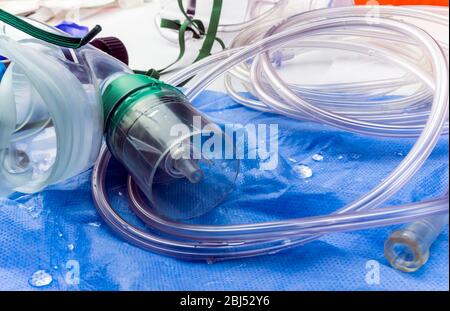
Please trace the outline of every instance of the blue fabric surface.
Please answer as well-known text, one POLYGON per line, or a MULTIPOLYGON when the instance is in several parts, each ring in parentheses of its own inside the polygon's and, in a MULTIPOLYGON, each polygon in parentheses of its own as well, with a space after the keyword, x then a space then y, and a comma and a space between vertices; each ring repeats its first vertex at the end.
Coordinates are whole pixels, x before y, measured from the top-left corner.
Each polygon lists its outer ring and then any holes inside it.
MULTIPOLYGON (((429 262, 417 273, 407 274, 391 269, 383 254, 384 241, 394 227, 330 235, 312 243, 274 255, 211 264, 187 262, 147 252, 126 243, 114 235, 97 215, 90 194, 90 172, 86 172, 64 183, 53 186, 36 195, 15 195, 9 199, 0 199, 0 289, 5 290, 449 290, 448 228, 433 245, 429 262), (50 285, 38 288, 29 284, 29 278, 38 270, 45 270, 54 278, 50 285), (379 284, 368 284, 365 279, 370 270, 365 266, 376 260, 380 266, 379 284), (65 281, 74 261, 80 264, 80 281, 78 285, 65 281)), ((197 221, 213 224, 253 222, 313 215, 327 214, 354 200, 374 187, 401 161, 413 144, 413 140, 382 139, 352 134, 317 124, 296 121, 250 110, 235 103, 225 95, 213 92, 205 92, 196 104, 217 123, 278 123, 280 135, 280 154, 278 170, 272 171, 260 171, 244 161, 236 189, 222 205, 197 221), (299 177, 294 168, 299 164, 309 165, 314 175, 306 180, 299 177), (325 157, 322 162, 313 161, 312 156, 320 152, 325 157)), ((431 198, 442 193, 448 183, 448 138, 443 138, 419 174, 388 203, 399 204, 431 198)), ((108 178, 108 187, 114 203, 124 216, 137 223, 127 208, 124 171, 118 164, 112 164, 108 178)))

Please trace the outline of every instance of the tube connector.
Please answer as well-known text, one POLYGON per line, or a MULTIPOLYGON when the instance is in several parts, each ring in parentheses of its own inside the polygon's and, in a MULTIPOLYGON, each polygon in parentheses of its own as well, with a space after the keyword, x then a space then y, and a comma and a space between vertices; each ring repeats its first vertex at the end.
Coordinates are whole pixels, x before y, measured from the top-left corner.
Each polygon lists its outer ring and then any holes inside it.
POLYGON ((204 174, 195 161, 191 159, 185 159, 181 158, 183 159, 179 159, 174 162, 174 167, 187 178, 191 183, 196 184, 200 182, 201 182, 204 177, 204 174))
POLYGON ((386 242, 384 250, 386 257, 391 265, 395 268, 404 272, 414 272, 421 268, 428 260, 430 255, 430 247, 443 230, 448 223, 449 219, 449 214, 446 214, 424 219, 407 225, 403 228, 392 233, 386 242))

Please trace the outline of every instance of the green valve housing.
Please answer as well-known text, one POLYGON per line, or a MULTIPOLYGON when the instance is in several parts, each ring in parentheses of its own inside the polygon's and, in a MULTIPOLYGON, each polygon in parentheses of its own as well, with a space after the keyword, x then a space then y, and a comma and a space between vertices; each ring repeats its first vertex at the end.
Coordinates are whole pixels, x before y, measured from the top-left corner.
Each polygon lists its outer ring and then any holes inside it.
POLYGON ((144 75, 125 74, 114 79, 104 89, 103 95, 106 142, 113 156, 124 165, 157 213, 165 217, 176 220, 192 218, 206 213, 223 201, 232 190, 238 173, 239 161, 232 159, 226 159, 224 149, 233 147, 231 141, 218 126, 210 122, 203 114, 193 107, 183 93, 174 87, 144 75), (216 142, 215 146, 211 141, 216 142))

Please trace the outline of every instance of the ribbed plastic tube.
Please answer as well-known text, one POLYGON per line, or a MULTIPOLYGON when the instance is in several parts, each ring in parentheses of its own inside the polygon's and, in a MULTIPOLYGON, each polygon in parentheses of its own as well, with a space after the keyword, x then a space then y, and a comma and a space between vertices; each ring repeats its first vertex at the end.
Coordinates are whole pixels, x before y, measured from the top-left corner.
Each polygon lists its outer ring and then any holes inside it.
MULTIPOLYGON (((56 183, 74 176, 87 169, 91 166, 101 145, 101 134, 102 130, 101 113, 98 104, 95 100, 91 100, 78 79, 71 71, 55 59, 39 51, 28 49, 23 43, 17 42, 5 35, 0 35, 0 48, 3 54, 12 61, 12 66, 16 66, 21 69, 43 100, 52 119, 56 138, 56 145, 58 150, 54 163, 50 169, 35 177, 32 170, 28 170, 22 173, 11 172, 4 168, 0 169, 0 193, 7 195, 14 191, 29 193, 38 192, 50 184, 56 183)), ((15 85, 7 85, 2 92, 1 105, 10 115, 5 122, 1 122, 2 128, 10 122, 14 123, 14 127, 8 130, 4 129, 0 140, 0 158, 3 158, 11 143, 16 141, 11 139, 17 129, 15 101, 13 91, 15 85)), ((33 131, 33 135, 40 131, 41 127, 33 131)), ((20 141, 27 136, 20 136, 20 141)), ((2 84, 6 82, 4 77, 2 84)), ((13 80, 12 74, 9 79, 13 80)))
MULTIPOLYGON (((0 110, 5 117, 0 122, 0 190, 0 196, 8 196, 13 192, 36 193, 48 186, 68 179, 90 168, 96 159, 102 143, 103 134, 103 118, 100 100, 95 95, 96 90, 90 72, 84 67, 85 63, 79 53, 93 50, 92 46, 86 45, 79 49, 71 50, 73 61, 67 60, 61 47, 35 38, 12 26, 0 23, 0 54, 5 56, 9 65, 7 72, 7 79, 2 79, 0 89, 0 110), (6 156, 16 162, 15 153, 26 157, 26 165, 10 170, 6 156), (23 145, 15 151, 16 145, 23 145), (20 149, 26 145, 25 151, 20 149)), ((31 19, 24 18, 25 21, 47 33, 56 35, 60 38, 67 38, 65 32, 31 19)))
MULTIPOLYGON (((146 206, 138 189, 130 178, 128 185, 128 190, 133 211, 153 230, 167 233, 168 237, 150 233, 130 225, 110 206, 104 182, 110 155, 104 147, 93 173, 93 190, 94 200, 101 215, 114 230, 128 241, 146 249, 163 254, 191 260, 221 260, 269 254, 313 241, 324 234, 410 222, 448 213, 448 195, 428 201, 401 206, 379 207, 397 192, 416 174, 433 150, 446 126, 448 115, 448 62, 442 47, 428 33, 409 23, 401 22, 395 18, 410 17, 440 20, 432 13, 421 13, 414 9, 382 7, 376 24, 367 24, 368 7, 353 8, 349 7, 315 11, 293 16, 276 24, 269 33, 250 45, 222 52, 189 67, 169 79, 167 83, 175 85, 209 68, 186 93, 192 101, 211 83, 221 75, 252 59, 248 86, 260 94, 265 94, 267 86, 262 82, 261 73, 271 81, 271 96, 252 104, 271 111, 275 107, 283 111, 289 105, 290 116, 300 119, 309 119, 360 133, 382 136, 403 137, 418 136, 416 143, 398 167, 370 192, 331 215, 294 219, 284 221, 243 225, 217 226, 189 225, 162 219, 146 206), (404 53, 397 55, 388 49, 369 46, 370 54, 391 61, 405 70, 405 79, 356 83, 357 92, 348 85, 329 85, 312 88, 305 86, 295 89, 285 84, 279 76, 269 68, 270 52, 293 43, 302 47, 325 47, 326 41, 322 36, 338 33, 369 37, 373 41, 374 36, 384 44, 396 39, 413 46, 422 52, 429 68, 425 69, 418 66, 404 53), (426 113, 418 115, 416 124, 398 122, 394 124, 375 118, 369 121, 359 118, 354 118, 317 106, 315 102, 299 95, 298 89, 310 92, 311 96, 330 97, 326 104, 333 104, 334 100, 349 91, 360 94, 358 98, 367 105, 371 94, 383 95, 391 82, 391 90, 411 79, 420 84, 416 95, 422 100, 430 99, 432 103, 426 113), (293 27, 277 31, 285 23, 291 23, 293 27), (276 95, 277 101, 271 101, 276 95)), ((360 43, 350 41, 336 45, 340 49, 365 52, 360 43)), ((386 102, 387 110, 392 114, 393 108, 386 102)), ((385 116, 377 112, 375 116, 385 116)))

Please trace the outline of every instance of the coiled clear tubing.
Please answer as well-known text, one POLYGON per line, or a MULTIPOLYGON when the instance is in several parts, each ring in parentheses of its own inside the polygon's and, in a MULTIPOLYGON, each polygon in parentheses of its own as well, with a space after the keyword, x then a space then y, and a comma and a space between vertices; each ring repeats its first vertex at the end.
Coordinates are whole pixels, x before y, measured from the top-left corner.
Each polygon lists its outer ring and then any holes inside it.
MULTIPOLYGON (((294 85, 285 83, 276 72, 267 52, 258 56, 251 65, 242 63, 227 74, 226 85, 229 94, 237 101, 247 106, 264 111, 269 111, 304 120, 311 120, 329 124, 350 131, 379 136, 404 137, 417 137, 422 131, 429 114, 430 104, 433 95, 427 61, 424 57, 422 49, 418 49, 416 44, 409 39, 394 33, 385 31, 349 30, 344 31, 322 30, 294 43, 294 48, 306 50, 311 48, 341 50, 367 55, 375 59, 381 59, 403 68, 405 72, 403 76, 382 80, 357 83, 348 83, 313 85, 294 85), (257 101, 245 97, 234 89, 233 80, 240 83, 257 101), (415 87, 415 91, 400 97, 391 95, 409 86, 415 87)), ((394 8, 389 11, 398 11, 397 18, 406 18, 412 23, 426 21, 448 29, 448 9, 443 9, 447 16, 416 9, 405 9, 399 10, 394 8)), ((231 47, 243 46, 261 38, 260 30, 250 29, 238 35, 231 47)), ((296 17, 294 16, 265 32, 265 37, 291 28, 304 20, 305 16, 296 17)), ((441 47, 448 58, 448 43, 440 42, 441 47)), ((353 8, 354 11, 366 11, 366 8, 353 8)), ((448 132, 447 124, 444 133, 448 132)), ((310 16, 317 13, 311 11, 310 16)))
POLYGON ((438 42, 428 33, 414 25, 415 21, 424 20, 448 26, 448 15, 434 9, 425 12, 413 8, 379 7, 376 23, 368 23, 368 16, 373 7, 344 7, 312 11, 292 16, 278 22, 267 30, 267 25, 258 25, 241 34, 236 40, 258 34, 258 40, 243 47, 235 41, 235 48, 214 55, 183 70, 169 79, 168 83, 175 85, 207 69, 187 92, 188 99, 193 100, 211 83, 221 75, 227 73, 227 83, 231 95, 237 100, 251 107, 280 113, 293 118, 311 120, 362 134, 392 137, 417 137, 417 141, 409 153, 392 173, 367 194, 330 215, 244 225, 212 226, 183 224, 160 218, 146 206, 134 182, 129 177, 128 188, 132 209, 151 228, 165 233, 164 237, 141 230, 127 223, 109 204, 104 182, 110 155, 104 147, 94 169, 93 180, 93 194, 98 210, 107 223, 119 234, 131 243, 152 251, 189 260, 221 260, 276 253, 281 250, 314 241, 323 234, 369 228, 409 222, 427 217, 448 213, 448 196, 401 206, 379 207, 404 186, 420 169, 436 145, 440 137, 447 129, 449 91, 448 68, 448 48, 438 42), (277 75, 270 62, 271 52, 289 45, 303 48, 331 48, 367 54, 391 62, 405 71, 405 76, 400 79, 359 83, 311 86, 287 84, 277 75), (418 86, 411 95, 372 104, 371 100, 390 94, 389 90, 416 83, 418 86), (260 101, 250 100, 233 91, 229 80, 237 77, 253 92, 260 101), (397 53, 390 46, 393 42, 409 48, 397 53), (354 96, 356 104, 347 104, 343 96, 354 96), (417 53, 421 54, 421 63, 416 63, 417 53), (335 36, 344 36, 347 40, 338 40, 335 36), (428 99, 432 103, 423 108, 428 99), (372 109, 379 104, 383 109, 372 109))

